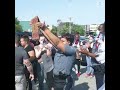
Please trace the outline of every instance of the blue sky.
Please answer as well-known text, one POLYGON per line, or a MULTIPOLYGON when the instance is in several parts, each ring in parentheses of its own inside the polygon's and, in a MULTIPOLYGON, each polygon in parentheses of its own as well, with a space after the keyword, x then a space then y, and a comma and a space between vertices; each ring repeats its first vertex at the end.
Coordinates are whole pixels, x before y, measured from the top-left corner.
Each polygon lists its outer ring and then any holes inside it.
POLYGON ((105 20, 105 1, 103 0, 15 0, 15 16, 21 21, 29 21, 35 16, 39 16, 40 20, 45 22, 50 25, 57 25, 57 20, 60 19, 62 20, 60 21, 66 22, 64 21, 69 21, 69 17, 72 17, 72 19, 71 21, 77 24, 83 24, 81 25, 88 24, 99 24, 104 22, 105 20))

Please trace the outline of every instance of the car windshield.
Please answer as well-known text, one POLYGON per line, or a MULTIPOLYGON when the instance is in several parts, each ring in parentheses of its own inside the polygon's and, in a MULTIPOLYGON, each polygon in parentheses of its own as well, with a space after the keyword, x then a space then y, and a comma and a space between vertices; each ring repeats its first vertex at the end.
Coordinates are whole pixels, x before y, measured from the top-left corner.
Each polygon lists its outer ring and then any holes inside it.
POLYGON ((80 36, 80 40, 85 40, 85 36, 80 36))

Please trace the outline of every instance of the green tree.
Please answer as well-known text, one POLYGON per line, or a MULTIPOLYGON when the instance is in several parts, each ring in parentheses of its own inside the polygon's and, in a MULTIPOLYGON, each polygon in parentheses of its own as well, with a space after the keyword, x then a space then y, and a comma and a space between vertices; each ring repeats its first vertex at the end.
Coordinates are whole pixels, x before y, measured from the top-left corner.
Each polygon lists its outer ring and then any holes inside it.
POLYGON ((85 33, 85 32, 82 26, 80 25, 79 25, 67 22, 63 22, 58 26, 55 28, 57 29, 56 32, 59 28, 59 32, 61 36, 62 35, 66 33, 69 33, 69 25, 71 24, 71 33, 73 33, 73 34, 77 32, 81 33, 80 34, 80 35, 84 35, 85 33))
POLYGON ((52 28, 51 32, 53 33, 57 33, 57 27, 53 25, 52 28))
MULTIPOLYGON (((66 33, 69 33, 69 27, 70 23, 68 22, 63 22, 58 25, 60 26, 54 26, 53 24, 52 29, 53 34, 54 33, 58 33, 57 32, 59 29, 59 34, 62 35, 66 33)), ((84 35, 85 33, 84 27, 81 25, 71 23, 71 31, 73 34, 77 32, 81 33, 80 34, 80 35, 84 35)))
POLYGON ((62 35, 69 32, 69 23, 67 22, 65 23, 61 23, 59 26, 59 31, 60 35, 62 35))
POLYGON ((80 35, 84 35, 85 33, 85 31, 81 25, 73 24, 72 27, 72 33, 80 32, 79 33, 80 35))
POLYGON ((23 30, 21 25, 20 24, 19 20, 16 18, 15 19, 15 32, 22 32, 23 30))

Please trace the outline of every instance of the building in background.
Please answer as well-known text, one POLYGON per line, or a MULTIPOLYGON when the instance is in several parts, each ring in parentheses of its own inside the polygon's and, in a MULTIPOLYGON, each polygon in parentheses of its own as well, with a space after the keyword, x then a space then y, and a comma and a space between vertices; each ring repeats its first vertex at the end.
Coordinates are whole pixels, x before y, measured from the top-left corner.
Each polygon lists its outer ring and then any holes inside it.
POLYGON ((84 25, 85 27, 86 36, 87 35, 92 34, 92 36, 94 32, 95 34, 98 30, 98 26, 101 24, 92 24, 88 25, 84 25))
MULTIPOLYGON (((95 33, 98 31, 98 26, 101 24, 92 24, 88 25, 81 25, 82 27, 85 31, 85 35, 87 35, 95 33)), ((20 25, 22 26, 23 30, 23 32, 32 32, 32 29, 29 23, 31 22, 29 21, 20 21, 20 25)), ((63 22, 59 24, 59 30, 61 30, 63 25, 65 24, 63 23, 67 23, 70 24, 71 23, 72 26, 73 22, 72 22, 63 22)), ((52 28, 52 26, 49 26, 50 31, 52 28)))
POLYGON ((24 33, 25 31, 28 32, 32 32, 32 29, 30 25, 30 21, 20 21, 20 25, 22 26, 23 30, 24 33))
POLYGON ((89 34, 96 36, 97 35, 98 27, 100 24, 92 24, 91 23, 90 28, 89 34))
POLYGON ((98 29, 99 24, 91 24, 90 27, 90 32, 96 32, 98 29))
POLYGON ((89 35, 90 27, 90 25, 84 25, 85 34, 86 36, 89 35))

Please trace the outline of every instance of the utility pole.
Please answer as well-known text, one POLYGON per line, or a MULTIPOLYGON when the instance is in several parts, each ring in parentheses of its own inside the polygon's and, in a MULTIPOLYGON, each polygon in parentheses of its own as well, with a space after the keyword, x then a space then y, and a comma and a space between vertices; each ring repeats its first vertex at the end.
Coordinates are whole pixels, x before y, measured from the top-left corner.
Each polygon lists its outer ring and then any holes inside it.
MULTIPOLYGON (((69 8, 68 12, 70 10, 71 13, 71 10, 70 9, 72 8, 72 0, 68 0, 68 10, 69 8)), ((72 25, 71 18, 72 20, 71 15, 70 13, 69 21, 69 32, 71 35, 71 23, 72 25)))
POLYGON ((57 36, 61 35, 59 34, 60 28, 61 19, 58 19, 57 21, 58 25, 57 30, 57 36))
POLYGON ((69 34, 71 34, 71 17, 68 19, 70 20, 69 25, 69 34))

